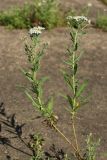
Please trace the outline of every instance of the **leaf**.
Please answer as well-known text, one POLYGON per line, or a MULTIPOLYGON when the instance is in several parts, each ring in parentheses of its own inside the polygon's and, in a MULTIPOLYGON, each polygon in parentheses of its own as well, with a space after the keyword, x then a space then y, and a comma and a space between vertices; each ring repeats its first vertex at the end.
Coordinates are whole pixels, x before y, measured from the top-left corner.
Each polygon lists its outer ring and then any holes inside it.
POLYGON ((45 84, 43 83, 49 79, 49 77, 48 77, 43 77, 39 80, 39 84, 41 85, 45 84))
POLYGON ((44 115, 42 116, 48 117, 48 118, 52 116, 53 110, 53 97, 51 97, 47 102, 44 108, 42 109, 44 109, 42 113, 44 115))
POLYGON ((77 63, 74 65, 74 76, 77 72, 78 67, 77 63))
POLYGON ((26 71, 22 68, 20 68, 21 72, 25 75, 26 75, 26 71))
POLYGON ((38 54, 36 54, 35 58, 35 62, 39 62, 44 54, 44 49, 46 49, 47 45, 48 44, 44 44, 44 45, 41 51, 38 52, 38 54))
POLYGON ((35 94, 36 92, 37 98, 39 94, 39 92, 38 88, 39 90, 38 86, 38 82, 34 82, 33 84, 32 82, 32 90, 35 94))
POLYGON ((83 81, 85 82, 81 85, 76 94, 76 97, 79 97, 85 89, 87 85, 88 81, 86 80, 87 81, 83 81))
POLYGON ((27 45, 26 43, 25 46, 25 51, 28 56, 30 53, 32 53, 32 47, 27 45))
POLYGON ((33 78, 31 73, 27 72, 26 71, 26 76, 29 81, 32 82, 33 82, 33 78))
POLYGON ((39 81, 37 86, 37 90, 40 98, 42 98, 43 88, 42 86, 44 83, 48 78, 49 77, 42 77, 39 81))
POLYGON ((37 52, 39 53, 37 54, 36 55, 33 62, 33 66, 32 70, 36 72, 40 69, 40 61, 44 54, 44 52, 45 46, 41 51, 37 52))
POLYGON ((31 73, 28 72, 21 68, 20 69, 22 72, 27 78, 30 82, 33 82, 33 79, 31 73))
POLYGON ((71 31, 73 32, 70 32, 71 39, 74 43, 75 39, 75 32, 71 31))
POLYGON ((66 55, 67 54, 71 56, 72 55, 74 50, 72 49, 74 48, 69 48, 71 49, 67 49, 66 55))
POLYGON ((43 89, 41 85, 38 85, 38 95, 41 99, 43 94, 43 89))
POLYGON ((72 98, 68 95, 67 94, 68 101, 72 109, 73 109, 73 102, 72 98))
POLYGON ((67 96, 60 93, 59 94, 59 95, 67 100, 68 99, 67 96))
POLYGON ((78 43, 76 43, 74 47, 74 51, 77 51, 78 47, 78 43))
POLYGON ((35 62, 39 62, 44 54, 43 50, 41 51, 36 55, 35 62))
POLYGON ((51 97, 48 101, 47 106, 47 110, 49 114, 52 114, 53 110, 53 97, 51 97))
POLYGON ((61 71, 63 75, 64 79, 70 88, 73 89, 72 82, 71 84, 70 77, 65 71, 61 70, 61 71))
POLYGON ((68 60, 70 61, 63 61, 64 63, 72 67, 73 66, 72 61, 68 60))
POLYGON ((29 91, 25 91, 25 93, 30 100, 32 101, 32 105, 38 108, 39 110, 39 105, 34 99, 28 92, 29 91))
POLYGON ((83 52, 82 52, 79 54, 80 55, 75 58, 75 62, 78 62, 83 54, 83 52))
POLYGON ((92 93, 88 94, 88 96, 84 97, 80 97, 81 105, 84 105, 88 103, 91 96, 93 96, 90 94, 92 93))

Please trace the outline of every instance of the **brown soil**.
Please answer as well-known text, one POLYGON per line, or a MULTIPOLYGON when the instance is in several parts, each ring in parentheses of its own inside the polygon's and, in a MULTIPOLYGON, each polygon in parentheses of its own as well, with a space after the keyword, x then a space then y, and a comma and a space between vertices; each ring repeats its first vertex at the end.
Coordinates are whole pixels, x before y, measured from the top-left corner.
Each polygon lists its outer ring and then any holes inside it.
MULTIPOLYGON (((11 132, 15 132, 14 123, 12 127, 9 126, 10 122, 4 123, 8 120, 12 119, 11 117, 15 114, 16 125, 17 124, 21 125, 24 124, 22 128, 22 137, 27 144, 30 134, 37 133, 38 131, 42 132, 45 142, 44 148, 50 152, 49 148, 53 143, 57 149, 63 149, 66 153, 71 153, 71 149, 69 145, 65 143, 59 135, 54 131, 49 129, 46 125, 42 125, 43 121, 41 118, 37 118, 39 115, 34 109, 29 101, 24 94, 17 87, 18 84, 27 86, 29 83, 24 77, 20 70, 20 67, 27 68, 27 62, 26 57, 24 54, 24 46, 23 39, 27 34, 27 30, 14 30, 10 31, 3 27, 0 27, 0 69, 0 91, 1 89, 0 102, 2 103, 0 109, 5 109, 5 113, 0 114, 0 129, 1 127, 0 136, 0 160, 5 160, 9 159, 9 155, 11 160, 29 160, 32 153, 28 147, 15 135, 11 132)), ((78 137, 80 143, 84 148, 84 140, 90 132, 94 134, 96 138, 101 138, 101 144, 99 148, 99 152, 106 152, 107 148, 107 87, 107 73, 106 69, 107 65, 107 33, 97 29, 90 28, 82 40, 81 46, 85 52, 80 62, 80 71, 79 75, 81 79, 88 79, 89 81, 88 91, 92 92, 92 96, 89 102, 85 107, 80 109, 78 116, 77 129, 78 137)), ((60 97, 58 95, 59 92, 64 93, 68 91, 62 77, 60 73, 60 69, 64 67, 63 62, 65 58, 65 54, 67 46, 69 46, 70 42, 69 32, 68 28, 57 28, 50 31, 45 31, 42 36, 42 42, 48 42, 49 46, 46 53, 42 63, 41 75, 46 75, 50 77, 50 79, 45 86, 46 96, 50 95, 54 95, 56 100, 55 103, 55 111, 59 118, 58 125, 65 134, 69 137, 72 135, 71 126, 69 119, 69 115, 66 109, 67 103, 60 97)), ((0 8, 5 9, 13 5, 18 4, 22 4, 22 1, 15 1, 8 0, 2 1, 0 0, 0 8)), ((70 0, 62 0, 62 6, 72 6, 72 3, 78 7, 80 4, 83 5, 87 2, 84 0, 76 0, 75 2, 70 0)), ((94 0, 92 2, 95 7, 102 10, 106 8, 100 1, 94 0)), ((101 158, 100 153, 98 160, 106 160, 107 158, 101 158)))

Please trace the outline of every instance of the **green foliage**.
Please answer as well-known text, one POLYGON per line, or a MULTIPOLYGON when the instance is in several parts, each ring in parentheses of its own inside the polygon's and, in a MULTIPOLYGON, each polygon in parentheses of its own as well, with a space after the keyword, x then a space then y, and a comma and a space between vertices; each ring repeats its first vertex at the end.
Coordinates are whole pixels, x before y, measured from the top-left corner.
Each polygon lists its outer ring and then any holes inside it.
POLYGON ((33 10, 31 10, 31 6, 27 5, 23 5, 25 6, 21 9, 17 7, 13 8, 8 11, 1 11, 0 14, 0 25, 3 25, 14 28, 27 28, 31 26, 30 15, 32 13, 29 13, 33 10))
POLYGON ((96 142, 93 141, 93 138, 91 133, 88 137, 87 135, 87 141, 86 139, 87 146, 86 151, 85 160, 96 160, 96 153, 97 147, 98 147, 100 143, 100 139, 96 142))
POLYGON ((21 8, 17 7, 9 9, 11 10, 5 11, 1 11, 0 14, 0 25, 4 25, 13 28, 21 28, 19 29, 25 28, 29 28, 35 25, 41 24, 43 26, 48 29, 50 29, 57 26, 62 24, 63 23, 63 19, 61 14, 59 10, 58 4, 57 4, 56 0, 32 0, 34 1, 30 4, 26 4, 21 8))
POLYGON ((49 29, 62 24, 63 23, 63 19, 59 10, 58 4, 56 0, 36 0, 35 5, 36 13, 35 11, 37 19, 39 19, 42 25, 44 26, 48 26, 49 29), (37 4, 39 5, 36 5, 37 4))
POLYGON ((64 78, 72 94, 72 96, 70 95, 66 95, 64 96, 67 100, 69 102, 70 110, 69 110, 73 117, 75 115, 79 108, 83 105, 86 100, 86 97, 82 98, 82 95, 85 90, 87 86, 87 80, 83 82, 82 83, 82 84, 79 83, 79 79, 77 79, 78 65, 78 64, 81 54, 77 53, 79 49, 79 40, 81 36, 82 34, 83 36, 83 29, 89 22, 90 21, 83 16, 82 17, 78 16, 77 15, 74 19, 72 16, 68 16, 68 24, 70 25, 71 29, 70 36, 72 43, 71 47, 69 48, 67 53, 68 57, 68 59, 65 63, 68 65, 69 71, 70 72, 64 71, 62 71, 64 78))
POLYGON ((49 77, 44 77, 38 78, 37 74, 40 69, 40 62, 44 54, 44 50, 46 49, 47 45, 48 44, 43 44, 43 47, 40 47, 43 49, 38 49, 39 47, 39 35, 33 35, 35 36, 31 37, 31 44, 25 44, 25 52, 28 58, 29 63, 30 65, 30 67, 26 72, 23 68, 22 71, 27 78, 30 82, 31 83, 31 87, 27 89, 25 89, 25 93, 29 99, 32 103, 32 104, 40 113, 46 120, 51 126, 55 121, 56 118, 55 117, 53 113, 53 98, 48 98, 48 100, 44 102, 43 99, 43 85, 48 78, 49 77))
POLYGON ((105 31, 107 31, 107 15, 99 15, 96 20, 96 27, 103 29, 105 31))
POLYGON ((43 144, 44 140, 42 136, 40 135, 42 134, 36 134, 32 136, 32 140, 29 144, 29 146, 33 152, 33 156, 32 156, 31 160, 42 160, 44 156, 43 148, 43 144))
MULTIPOLYGON (((26 70, 22 69, 22 71, 30 83, 30 87, 28 88, 25 87, 25 93, 29 99, 32 103, 33 107, 37 110, 44 119, 44 120, 48 126, 56 131, 57 131, 70 146, 74 150, 73 154, 77 160, 96 160, 96 148, 98 143, 94 143, 92 140, 92 136, 90 133, 90 135, 87 139, 87 148, 85 154, 83 155, 80 148, 79 147, 78 141, 75 124, 75 120, 77 117, 77 113, 79 110, 79 108, 83 106, 87 101, 87 97, 83 95, 84 92, 87 86, 87 80, 84 81, 80 83, 80 81, 77 75, 79 70, 79 61, 81 54, 80 52, 79 54, 79 41, 81 37, 84 33, 84 29, 90 24, 90 21, 86 18, 88 17, 80 16, 70 16, 67 18, 70 29, 70 32, 71 44, 67 51, 67 53, 68 59, 64 62, 66 63, 68 67, 66 72, 66 70, 62 70, 63 75, 64 79, 68 86, 71 93, 72 94, 63 95, 63 96, 67 101, 69 105, 68 111, 69 111, 71 117, 70 118, 72 123, 71 124, 71 129, 73 133, 74 139, 73 143, 70 139, 72 138, 67 138, 58 127, 56 121, 57 123, 58 118, 54 112, 53 109, 54 104, 53 97, 48 97, 48 98, 44 100, 44 94, 43 86, 45 82, 48 78, 46 77, 38 77, 38 73, 40 70, 40 66, 42 58, 44 55, 44 49, 45 51, 47 45, 45 44, 39 46, 40 41, 39 40, 39 36, 44 28, 40 27, 35 27, 29 32, 30 34, 30 42, 25 43, 25 52, 28 58, 29 66, 30 67, 26 70)), ((40 137, 38 136, 34 136, 33 139, 33 144, 32 142, 31 147, 35 153, 31 160, 42 160, 43 158, 42 145, 42 141, 40 137)), ((65 160, 70 160, 68 156, 65 153, 65 160)))

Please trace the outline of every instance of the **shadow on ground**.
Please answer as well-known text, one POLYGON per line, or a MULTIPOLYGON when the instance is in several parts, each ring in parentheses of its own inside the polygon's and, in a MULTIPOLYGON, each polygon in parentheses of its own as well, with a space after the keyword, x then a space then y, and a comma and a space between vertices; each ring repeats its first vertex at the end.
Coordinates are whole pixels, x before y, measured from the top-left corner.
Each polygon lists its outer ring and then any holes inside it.
MULTIPOLYGON (((29 142, 26 142, 26 140, 27 138, 22 136, 23 134, 23 128, 26 124, 25 123, 23 124, 18 123, 17 118, 16 120, 16 116, 15 114, 9 115, 8 114, 6 111, 5 106, 4 108, 4 104, 3 101, 0 105, 0 134, 1 132, 0 139, 0 145, 4 146, 5 150, 6 150, 6 154, 5 156, 6 160, 14 160, 11 154, 9 153, 8 148, 9 147, 10 147, 12 151, 13 149, 13 153, 15 149, 15 151, 20 153, 20 152, 24 155, 28 156, 30 160, 30 157, 35 156, 35 151, 31 148, 30 143, 33 139, 33 135, 31 133, 29 136, 29 142), (27 151, 26 153, 25 151, 18 148, 16 147, 18 146, 12 145, 11 140, 13 140, 14 139, 18 139, 18 141, 22 141, 21 142, 25 147, 26 148, 30 150, 31 154, 30 155, 27 151), (2 136, 2 131, 4 131, 4 130, 9 133, 7 136, 2 136)), ((65 155, 64 151, 61 149, 57 149, 55 145, 53 143, 52 146, 49 148, 49 152, 45 152, 45 160, 49 159, 47 158, 52 158, 54 160, 54 159, 57 160, 63 160, 65 155)))

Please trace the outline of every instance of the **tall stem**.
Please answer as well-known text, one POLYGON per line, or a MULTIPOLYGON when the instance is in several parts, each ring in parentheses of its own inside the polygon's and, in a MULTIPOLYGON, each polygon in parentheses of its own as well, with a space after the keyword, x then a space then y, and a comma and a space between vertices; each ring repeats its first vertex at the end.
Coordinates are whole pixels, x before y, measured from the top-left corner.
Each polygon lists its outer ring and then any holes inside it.
MULTIPOLYGON (((53 124, 53 128, 62 136, 62 138, 66 140, 66 142, 70 144, 74 150, 76 152, 73 153, 75 157, 79 160, 83 160, 78 150, 77 149, 71 142, 60 130, 55 124, 53 124)), ((75 136, 75 140, 76 138, 76 131, 75 134, 74 133, 75 136)), ((74 129, 75 131, 75 126, 74 129)), ((78 143, 77 142, 77 144, 78 144, 78 143)))
POLYGON ((53 124, 53 128, 66 140, 66 142, 70 144, 75 151, 77 151, 77 150, 73 144, 71 142, 59 129, 55 124, 53 124))
MULTIPOLYGON (((75 35, 74 46, 73 44, 74 49, 72 61, 73 65, 72 67, 73 71, 72 81, 73 85, 73 96, 74 94, 73 103, 74 108, 75 108, 76 102, 76 97, 75 99, 76 91, 76 86, 75 73, 75 62, 76 64, 75 59, 76 55, 75 54, 75 49, 77 44, 77 40, 78 32, 76 31, 75 35)), ((72 118, 72 124, 73 132, 75 140, 76 148, 79 153, 79 151, 78 142, 76 132, 74 120, 75 116, 74 118, 75 112, 72 118)))
POLYGON ((72 124, 73 132, 75 140, 77 150, 79 153, 79 148, 78 143, 76 131, 75 127, 74 118, 72 118, 72 124))

